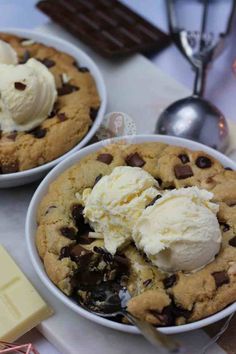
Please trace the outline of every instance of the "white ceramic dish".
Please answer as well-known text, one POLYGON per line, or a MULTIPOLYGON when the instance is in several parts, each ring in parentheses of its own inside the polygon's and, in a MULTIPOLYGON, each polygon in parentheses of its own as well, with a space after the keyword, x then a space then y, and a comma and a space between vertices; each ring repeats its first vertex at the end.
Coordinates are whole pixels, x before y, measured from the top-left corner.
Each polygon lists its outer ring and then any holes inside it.
POLYGON ((106 110, 107 98, 106 90, 103 78, 100 71, 94 61, 86 54, 82 50, 68 42, 59 38, 49 35, 34 31, 9 28, 0 28, 0 32, 4 32, 14 34, 24 38, 29 38, 67 53, 73 56, 80 65, 88 67, 95 80, 101 101, 101 105, 96 118, 91 128, 81 141, 76 146, 66 153, 58 158, 43 165, 25 171, 9 174, 0 175, 0 188, 14 187, 17 186, 27 184, 42 178, 52 168, 72 153, 85 146, 97 131, 103 119, 106 110))
MULTIPOLYGON (((84 148, 70 156, 51 171, 40 184, 33 197, 29 206, 26 221, 26 237, 28 249, 32 263, 37 273, 44 284, 52 293, 52 294, 75 312, 88 319, 108 327, 118 330, 131 333, 139 333, 138 329, 133 326, 117 323, 101 317, 92 314, 85 310, 61 292, 49 279, 44 269, 43 264, 38 254, 35 243, 36 226, 36 214, 38 206, 42 198, 46 193, 50 184, 63 172, 71 166, 89 154, 112 142, 120 140, 125 140, 129 143, 158 142, 162 142, 173 145, 183 146, 195 150, 202 150, 220 161, 223 165, 236 170, 236 164, 224 155, 204 145, 184 139, 166 136, 150 135, 140 135, 138 136, 132 136, 110 139, 103 141, 97 143, 84 148)), ((202 320, 193 323, 177 326, 165 327, 160 329, 163 333, 170 334, 180 333, 197 329, 213 323, 227 316, 236 310, 236 302, 219 312, 202 320)))

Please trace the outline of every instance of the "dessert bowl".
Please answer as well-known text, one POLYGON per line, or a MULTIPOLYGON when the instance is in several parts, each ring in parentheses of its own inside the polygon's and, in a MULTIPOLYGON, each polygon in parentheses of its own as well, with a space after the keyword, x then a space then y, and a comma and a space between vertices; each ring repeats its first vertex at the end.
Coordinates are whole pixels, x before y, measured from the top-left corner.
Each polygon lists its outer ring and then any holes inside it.
POLYGON ((79 48, 64 40, 53 36, 34 31, 8 28, 0 28, 0 32, 11 34, 24 38, 28 38, 45 45, 53 47, 58 50, 66 53, 72 56, 82 66, 88 68, 94 78, 101 103, 95 119, 92 125, 85 136, 70 150, 59 157, 45 164, 23 171, 11 173, 0 174, 0 188, 5 188, 23 185, 37 180, 41 178, 53 167, 71 154, 87 144, 97 131, 103 119, 106 108, 107 99, 106 90, 103 78, 100 71, 97 66, 91 58, 79 48))
MULTIPOLYGON (((204 152, 216 159, 224 166, 236 170, 236 164, 224 155, 210 148, 198 143, 184 139, 166 136, 150 135, 140 135, 138 136, 115 138, 99 142, 84 148, 70 156, 66 160, 62 162, 51 171, 40 184, 33 197, 29 206, 26 221, 26 237, 27 245, 30 257, 35 270, 43 283, 50 290, 52 294, 63 302, 67 306, 80 315, 102 325, 118 330, 130 333, 139 333, 138 329, 133 326, 115 322, 109 320, 95 315, 84 309, 74 301, 68 297, 51 282, 44 268, 43 262, 40 259, 36 245, 35 238, 37 226, 36 218, 38 206, 48 190, 50 184, 67 169, 88 155, 97 151, 103 147, 112 143, 123 141, 128 144, 134 144, 148 142, 158 142, 188 148, 192 150, 199 150, 204 152)), ((173 334, 195 330, 213 323, 227 316, 236 311, 236 304, 235 302, 213 315, 197 321, 182 325, 174 326, 160 327, 160 331, 167 334, 173 334)))

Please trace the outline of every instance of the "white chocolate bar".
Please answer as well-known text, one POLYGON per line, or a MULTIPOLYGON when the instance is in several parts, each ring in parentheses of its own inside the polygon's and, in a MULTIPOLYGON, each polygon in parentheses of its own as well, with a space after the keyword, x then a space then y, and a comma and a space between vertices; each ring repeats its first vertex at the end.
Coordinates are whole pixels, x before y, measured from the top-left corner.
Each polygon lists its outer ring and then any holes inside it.
POLYGON ((2 246, 0 244, 0 340, 9 342, 13 342, 18 338, 37 325, 42 321, 50 316, 53 312, 41 297, 13 260, 2 246))

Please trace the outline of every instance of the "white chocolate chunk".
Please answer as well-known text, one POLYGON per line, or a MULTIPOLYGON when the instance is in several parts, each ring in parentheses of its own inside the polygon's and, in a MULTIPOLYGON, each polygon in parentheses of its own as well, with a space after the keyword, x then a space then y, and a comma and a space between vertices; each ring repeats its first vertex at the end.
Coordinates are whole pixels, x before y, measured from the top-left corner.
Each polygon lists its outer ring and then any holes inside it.
POLYGON ((50 316, 53 312, 40 296, 32 285, 18 267, 3 247, 0 244, 0 340, 10 342, 12 342, 36 326, 42 321, 50 316))

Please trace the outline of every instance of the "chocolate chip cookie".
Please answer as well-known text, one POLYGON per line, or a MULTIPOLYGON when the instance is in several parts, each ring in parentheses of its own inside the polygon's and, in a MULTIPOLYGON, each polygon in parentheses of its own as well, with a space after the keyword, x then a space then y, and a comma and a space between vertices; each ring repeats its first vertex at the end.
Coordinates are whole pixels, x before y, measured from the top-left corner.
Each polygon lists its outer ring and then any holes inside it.
POLYGON ((51 114, 45 119, 41 125, 30 131, 16 132, 18 131, 6 132, 2 131, 0 126, 0 173, 4 174, 27 170, 46 163, 55 159, 62 155, 71 149, 85 136, 96 117, 100 104, 100 100, 94 79, 86 67, 81 67, 77 61, 71 56, 56 49, 27 39, 8 34, 0 34, 0 39, 8 43, 14 48, 17 53, 19 63, 24 63, 30 58, 34 58, 38 60, 47 67, 54 76, 57 90, 58 96, 51 114))
POLYGON ((47 193, 40 204, 37 218, 38 226, 36 240, 38 251, 42 259, 47 273, 51 280, 66 294, 94 309, 97 303, 102 303, 110 290, 117 294, 120 288, 127 287, 132 297, 128 304, 128 310, 134 315, 155 325, 161 326, 178 325, 199 320, 221 310, 236 300, 236 172, 224 167, 212 157, 201 151, 192 151, 186 148, 167 145, 160 143, 148 143, 129 145, 122 143, 118 143, 107 146, 83 159, 67 170, 51 184, 47 193), (221 228, 222 238, 221 249, 213 261, 202 268, 192 273, 185 273, 181 271, 170 273, 164 272, 150 262, 132 243, 113 255, 106 251, 102 238, 97 240, 97 236, 83 218, 83 206, 79 202, 76 194, 81 193, 88 187, 92 188, 102 176, 110 174, 116 166, 126 166, 139 167, 150 173, 158 182, 161 189, 165 190, 190 186, 195 186, 206 189, 214 193, 214 200, 220 207, 217 217, 221 228))

